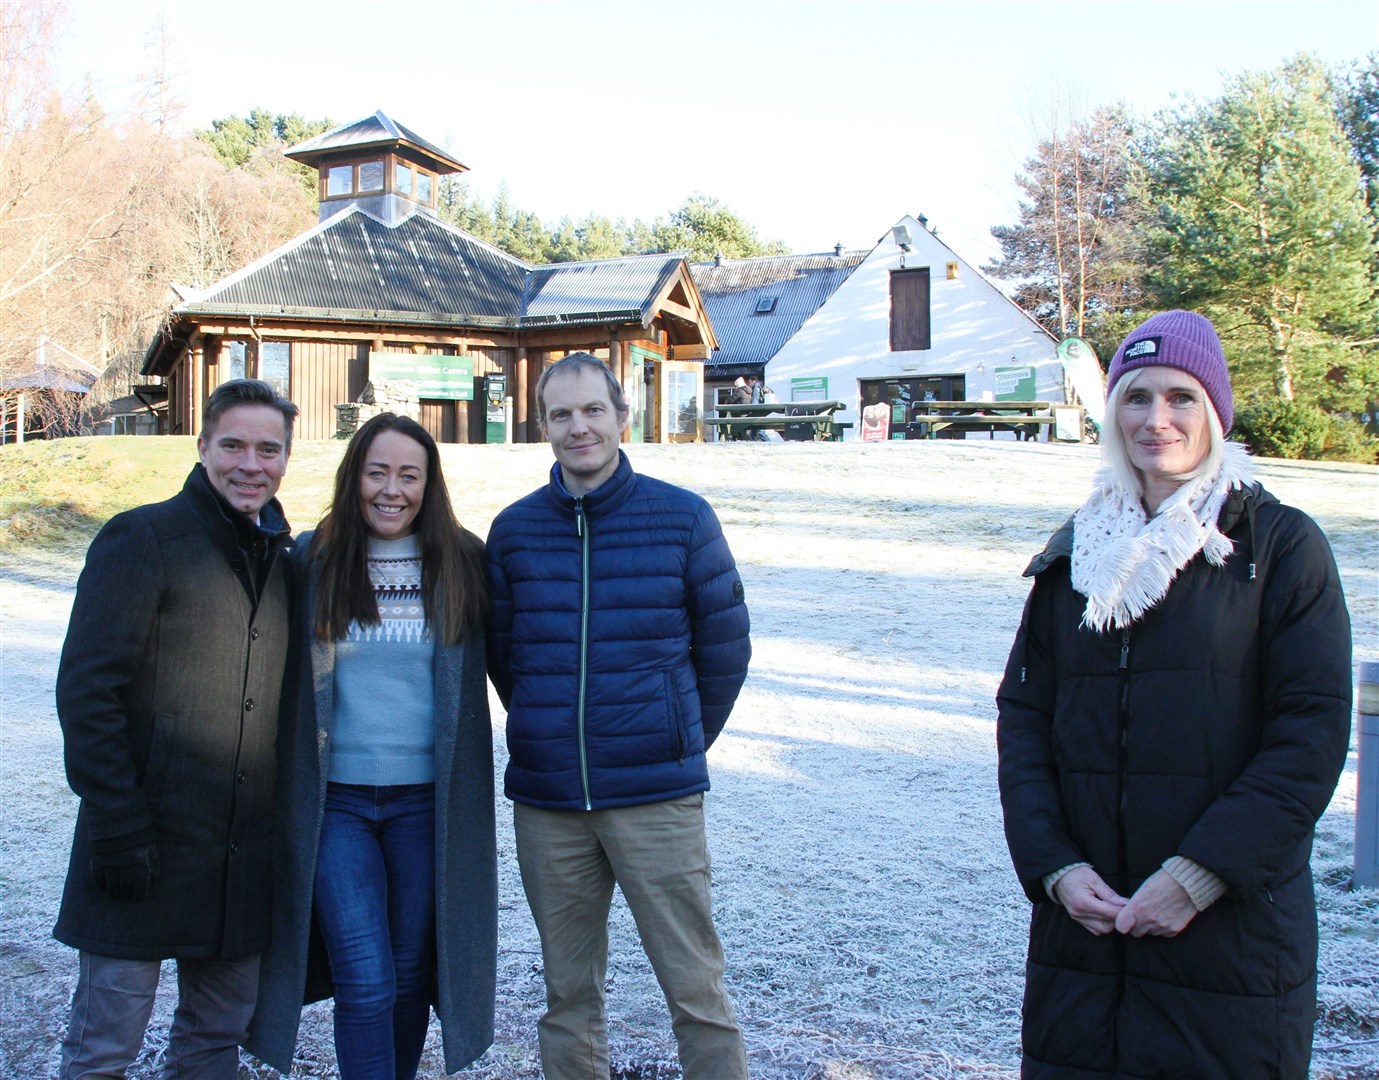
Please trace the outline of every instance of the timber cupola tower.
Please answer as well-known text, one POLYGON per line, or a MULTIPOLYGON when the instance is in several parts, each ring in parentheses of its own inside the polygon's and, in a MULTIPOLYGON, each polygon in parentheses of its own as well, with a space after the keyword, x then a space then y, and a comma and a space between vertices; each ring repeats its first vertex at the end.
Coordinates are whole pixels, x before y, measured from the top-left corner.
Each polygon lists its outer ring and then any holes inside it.
POLYGON ((319 170, 319 221, 323 221, 355 205, 391 226, 418 212, 436 217, 440 177, 468 171, 466 166, 442 149, 389 118, 381 110, 369 117, 336 128, 289 148, 284 156, 319 170))

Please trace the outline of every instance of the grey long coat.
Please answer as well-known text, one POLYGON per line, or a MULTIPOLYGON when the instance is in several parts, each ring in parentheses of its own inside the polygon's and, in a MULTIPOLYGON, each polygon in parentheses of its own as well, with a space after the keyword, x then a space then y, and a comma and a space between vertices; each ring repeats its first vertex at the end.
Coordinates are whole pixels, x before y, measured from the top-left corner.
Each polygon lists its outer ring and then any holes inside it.
POLYGON ((196 464, 179 494, 164 502, 143 506, 113 517, 93 540, 77 588, 57 679, 57 703, 70 785, 81 800, 55 938, 73 947, 121 959, 237 959, 259 952, 268 943, 275 759, 279 700, 288 645, 290 586, 287 560, 277 553, 291 539, 276 500, 263 507, 263 530, 221 501, 196 464), (159 873, 146 900, 112 899, 93 882, 89 868, 91 844, 135 835, 152 829, 159 854, 159 873), (260 582, 250 570, 267 558, 270 567, 260 582))
MULTIPOLYGON (((433 668, 435 708, 437 980, 434 1003, 442 1028, 446 1070, 455 1072, 481 1055, 493 1039, 497 948, 497 882, 492 738, 486 686, 483 633, 476 629, 459 646, 436 646, 433 668)), ((311 948, 313 889, 329 763, 335 656, 334 642, 317 640, 311 630, 318 579, 309 569, 295 622, 303 647, 295 711, 285 707, 280 741, 279 834, 275 853, 273 939, 263 957, 257 1006, 245 1047, 284 1074, 290 1070, 303 1004, 332 994, 323 949, 311 948)), ((304 560, 312 535, 298 537, 297 557, 304 560)))

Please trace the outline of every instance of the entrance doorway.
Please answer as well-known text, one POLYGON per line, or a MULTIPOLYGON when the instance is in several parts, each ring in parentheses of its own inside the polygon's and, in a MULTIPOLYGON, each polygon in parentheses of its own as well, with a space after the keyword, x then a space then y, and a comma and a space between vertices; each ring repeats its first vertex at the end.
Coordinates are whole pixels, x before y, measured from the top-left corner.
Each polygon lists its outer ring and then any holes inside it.
MULTIPOLYGON (((890 404, 890 431, 892 439, 915 439, 928 437, 929 425, 912 421, 912 417, 929 412, 928 402, 966 400, 965 376, 957 374, 866 379, 858 379, 861 409, 880 402, 890 404)), ((940 438, 963 438, 963 430, 950 426, 937 433, 940 438)))

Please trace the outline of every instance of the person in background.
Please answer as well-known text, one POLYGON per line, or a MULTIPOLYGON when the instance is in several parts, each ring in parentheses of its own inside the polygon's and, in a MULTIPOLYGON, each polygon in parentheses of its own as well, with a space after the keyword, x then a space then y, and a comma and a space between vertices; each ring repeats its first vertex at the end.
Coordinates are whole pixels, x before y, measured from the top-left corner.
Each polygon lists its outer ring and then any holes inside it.
POLYGON ((55 688, 69 782, 80 803, 55 938, 80 950, 78 978, 61 1053, 61 1077, 122 1076, 139 1054, 154 1002, 162 959, 177 960, 178 1000, 163 1060, 163 1077, 230 1080, 239 1074, 239 1045, 253 1009, 261 954, 269 939, 271 841, 279 702, 289 644, 290 582, 283 553, 291 534, 275 496, 288 464, 296 406, 259 380, 233 380, 216 387, 205 407, 196 465, 175 497, 114 516, 92 541, 76 592, 55 688))
POLYGON ((1009 848, 1021 885, 1033 904, 1023 1015, 1024 1077, 1307 1077, 1315 1015, 1317 928, 1309 860, 1315 823, 1330 799, 1348 750, 1351 689, 1349 620, 1331 548, 1313 521, 1262 490, 1243 447, 1225 441, 1234 407, 1225 357, 1211 322, 1194 313, 1173 310, 1147 319, 1123 341, 1110 366, 1104 444, 1107 462, 1089 498, 1025 571, 1034 581, 998 695, 999 782, 1009 848))
POLYGON ((636 473, 618 444, 630 416, 622 389, 608 367, 589 353, 573 353, 546 369, 536 387, 540 421, 556 457, 548 484, 502 511, 492 525, 487 552, 490 589, 490 673, 507 713, 506 795, 513 800, 519 870, 542 945, 548 1008, 538 1024, 542 1068, 548 1080, 607 1080, 610 1068, 605 997, 609 911, 615 883, 624 895, 666 999, 685 1080, 734 1080, 747 1076, 745 1045, 724 985, 724 958, 714 924, 704 816, 708 750, 722 730, 745 679, 751 650, 743 587, 715 514, 702 497, 636 473))
POLYGON ((284 733, 273 941, 264 958, 259 1002, 246 1047, 283 1073, 290 1071, 303 1002, 333 995, 336 1056, 343 1080, 402 1080, 416 1076, 434 1001, 441 1026, 446 1071, 456 1071, 480 1056, 493 1040, 497 897, 492 742, 486 690, 483 622, 486 604, 482 542, 455 521, 435 441, 416 421, 385 412, 370 419, 355 434, 338 469, 332 505, 315 532, 298 538, 302 574, 300 694, 284 733))

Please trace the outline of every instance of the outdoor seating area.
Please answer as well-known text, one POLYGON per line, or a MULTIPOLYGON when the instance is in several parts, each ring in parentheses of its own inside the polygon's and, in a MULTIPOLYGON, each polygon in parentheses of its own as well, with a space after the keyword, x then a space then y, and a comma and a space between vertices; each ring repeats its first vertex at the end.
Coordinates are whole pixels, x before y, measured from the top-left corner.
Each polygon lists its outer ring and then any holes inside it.
POLYGON ((1055 424, 1051 401, 925 401, 916 403, 917 412, 909 418, 910 437, 935 438, 945 431, 951 431, 953 437, 969 431, 986 431, 993 440, 996 431, 1012 431, 1018 439, 1035 440, 1043 430, 1051 432, 1055 424))
POLYGON ((841 439, 844 430, 851 427, 851 423, 834 421, 834 414, 846 406, 839 400, 810 400, 804 401, 752 403, 721 403, 716 407, 718 415, 706 419, 725 439, 747 439, 756 431, 778 431, 786 441, 836 441, 841 439))

